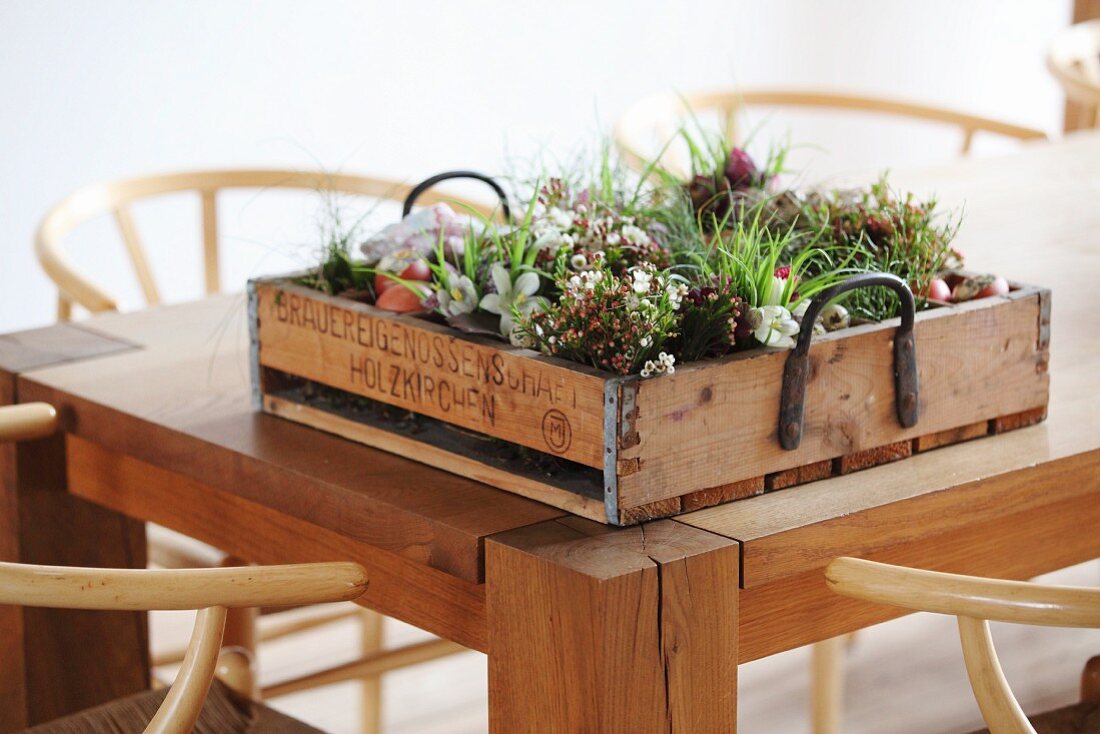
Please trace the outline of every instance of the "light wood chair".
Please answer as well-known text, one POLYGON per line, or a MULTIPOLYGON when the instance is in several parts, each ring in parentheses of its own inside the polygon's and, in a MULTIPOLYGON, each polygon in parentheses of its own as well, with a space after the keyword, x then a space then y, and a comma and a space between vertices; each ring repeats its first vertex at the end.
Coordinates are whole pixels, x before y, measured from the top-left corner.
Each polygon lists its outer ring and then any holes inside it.
POLYGON ((79 730, 107 731, 125 723, 133 724, 155 710, 144 729, 145 733, 187 733, 199 723, 205 731, 310 732, 319 731, 250 700, 254 686, 245 651, 221 648, 227 609, 272 605, 299 605, 352 600, 363 594, 367 583, 364 569, 355 563, 321 563, 262 567, 168 570, 98 569, 0 563, 0 604, 91 610, 137 611, 198 609, 190 644, 174 683, 167 691, 149 691, 30 729, 33 734, 79 730), (225 685, 212 686, 216 674, 225 685))
POLYGON ((989 620, 1032 625, 1100 628, 1100 589, 1047 586, 1027 582, 1007 581, 920 570, 852 558, 837 558, 826 569, 827 584, 835 593, 863 600, 913 610, 957 616, 964 659, 972 688, 984 719, 993 734, 1035 734, 1037 726, 1043 732, 1094 732, 1100 729, 1100 655, 1090 660, 1082 677, 1082 703, 1028 719, 1008 686, 994 648, 988 624, 989 620))
MULTIPOLYGON (((189 733, 201 720, 204 731, 245 731, 314 732, 318 730, 250 701, 255 686, 248 651, 221 647, 228 609, 264 606, 308 605, 357 599, 368 585, 364 568, 355 563, 322 563, 261 567, 170 570, 98 569, 0 562, 0 604, 71 609, 130 611, 198 609, 192 636, 175 681, 167 691, 149 691, 30 729, 35 734, 46 734, 52 731, 111 730, 128 725, 142 726, 146 732, 189 733), (214 684, 215 675, 226 685, 214 684)), ((57 430, 57 414, 53 407, 42 402, 0 407, 0 442, 24 441, 47 437, 57 430)))
MULTIPOLYGON (((1048 135, 1041 131, 952 110, 898 100, 841 93, 828 93, 819 91, 758 89, 754 90, 706 92, 680 96, 672 93, 654 95, 635 102, 617 121, 613 134, 614 141, 625 162, 635 170, 643 171, 654 156, 645 151, 664 145, 675 137, 692 115, 713 112, 719 113, 724 138, 734 144, 740 143, 738 117, 746 107, 789 107, 846 110, 865 113, 909 118, 957 127, 962 135, 960 152, 964 155, 970 152, 976 133, 988 133, 1024 140, 1046 140, 1048 135)), ((690 173, 684 164, 673 157, 673 152, 667 152, 663 159, 666 168, 679 175, 690 173)))
MULTIPOLYGON (((116 298, 81 273, 62 248, 63 239, 81 224, 102 216, 111 216, 115 221, 147 304, 160 304, 160 294, 132 215, 133 204, 138 201, 180 192, 194 192, 202 204, 202 248, 205 291, 207 295, 219 293, 222 287, 219 267, 218 192, 229 189, 295 189, 346 194, 377 200, 403 200, 413 187, 404 183, 372 177, 289 170, 209 170, 133 178, 92 185, 72 193, 50 210, 39 225, 35 239, 35 251, 41 266, 58 287, 58 319, 63 321, 71 319, 73 305, 78 304, 93 313, 119 310, 116 298)), ((429 188, 418 199, 418 204, 427 205, 443 202, 458 202, 488 216, 491 208, 429 188)))
POLYGON ((1075 24, 1057 35, 1049 48, 1046 61, 1048 68, 1063 88, 1068 100, 1076 103, 1076 119, 1067 119, 1067 126, 1072 129, 1100 127, 1100 19, 1075 24))
MULTIPOLYGON (((58 320, 70 321, 76 304, 93 313, 119 310, 118 299, 80 272, 63 248, 64 239, 80 225, 106 215, 114 220, 147 305, 159 305, 161 297, 133 217, 134 203, 170 194, 193 192, 202 204, 202 257, 205 293, 211 295, 221 292, 218 192, 231 189, 294 189, 310 192, 330 192, 376 200, 403 201, 413 187, 405 183, 375 177, 319 172, 320 171, 265 170, 209 170, 140 177, 91 185, 69 195, 50 210, 39 225, 35 240, 35 251, 41 265, 58 289, 58 320)), ((381 673, 463 651, 462 647, 445 640, 434 640, 394 650, 383 650, 383 617, 369 610, 358 608, 339 610, 321 609, 310 615, 263 625, 257 630, 254 625, 255 610, 232 610, 225 635, 236 644, 250 648, 257 642, 270 641, 357 615, 361 617, 362 657, 359 661, 265 688, 261 693, 268 697, 361 677, 364 688, 364 734, 376 734, 380 729, 381 673)), ((164 567, 191 567, 203 565, 240 565, 242 561, 221 554, 196 552, 194 545, 152 527, 148 554, 152 565, 164 567)), ((418 205, 452 202, 489 216, 493 208, 431 188, 417 198, 418 205)), ((183 648, 159 651, 153 658, 154 664, 169 664, 183 658, 183 648)))

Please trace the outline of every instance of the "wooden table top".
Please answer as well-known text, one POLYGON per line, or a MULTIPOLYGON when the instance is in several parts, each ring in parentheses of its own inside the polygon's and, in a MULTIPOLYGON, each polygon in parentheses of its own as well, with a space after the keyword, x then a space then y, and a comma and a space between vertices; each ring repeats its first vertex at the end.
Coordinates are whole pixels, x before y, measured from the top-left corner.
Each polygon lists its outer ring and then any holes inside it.
MULTIPOLYGON (((484 579, 483 540, 490 535, 563 516, 562 511, 407 460, 254 411, 251 407, 244 297, 226 296, 131 314, 101 316, 84 323, 0 338, 0 369, 20 372, 19 400, 48 399, 65 407, 65 429, 72 435, 373 546, 467 582, 480 584, 484 579), (59 328, 92 336, 90 350, 111 353, 36 369, 26 358, 28 347, 47 354, 59 328)), ((1052 483, 1061 474, 1100 470, 1100 322, 1090 296, 1100 288, 1100 134, 1032 147, 1008 157, 966 161, 917 174, 893 176, 894 183, 922 193, 935 192, 946 206, 966 204, 966 216, 957 243, 972 269, 1053 288, 1052 387, 1049 420, 1038 426, 919 455, 905 461, 684 515, 675 520, 743 543, 742 587, 750 588, 822 567, 832 557, 919 540, 970 523, 994 519, 1097 488, 1082 482, 1052 483)))

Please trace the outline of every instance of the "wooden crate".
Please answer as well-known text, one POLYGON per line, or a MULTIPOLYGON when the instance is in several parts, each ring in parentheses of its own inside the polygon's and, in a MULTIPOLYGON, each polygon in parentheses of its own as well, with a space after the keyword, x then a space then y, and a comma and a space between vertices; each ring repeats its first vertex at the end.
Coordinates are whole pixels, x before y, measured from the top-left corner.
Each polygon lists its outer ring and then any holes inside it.
POLYGON ((777 439, 781 383, 788 349, 759 349, 676 367, 675 375, 656 378, 619 377, 489 339, 465 335, 435 321, 385 312, 364 304, 321 294, 282 278, 249 283, 255 403, 259 409, 472 478, 602 522, 624 525, 671 515, 901 459, 913 453, 1037 422, 1045 416, 1048 394, 1049 290, 1015 284, 1010 294, 920 312, 915 327, 921 417, 913 428, 901 428, 895 413, 892 342, 897 320, 834 332, 813 339, 801 445, 785 451, 777 439))

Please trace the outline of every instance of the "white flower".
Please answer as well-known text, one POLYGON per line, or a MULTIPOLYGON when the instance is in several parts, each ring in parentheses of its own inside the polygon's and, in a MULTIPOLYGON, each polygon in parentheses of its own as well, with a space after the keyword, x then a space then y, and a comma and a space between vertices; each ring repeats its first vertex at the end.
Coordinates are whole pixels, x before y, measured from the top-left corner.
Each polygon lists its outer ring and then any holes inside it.
POLYGON ((536 238, 533 244, 534 248, 541 251, 550 250, 555 250, 561 246, 564 238, 562 232, 554 228, 547 228, 540 231, 536 231, 536 238))
POLYGON ((647 378, 657 374, 674 374, 675 370, 675 356, 661 351, 656 361, 652 360, 647 360, 640 372, 640 377, 647 378))
POLYGON ((570 259, 570 266, 575 270, 582 270, 586 268, 587 264, 587 259, 584 254, 580 253, 573 254, 570 259))
POLYGON ((679 310, 683 299, 687 294, 689 289, 686 284, 678 282, 673 282, 668 285, 666 289, 669 299, 670 304, 674 310, 679 310))
POLYGON ((504 335, 509 337, 515 325, 515 313, 524 316, 528 315, 542 307, 541 300, 532 298, 538 290, 540 284, 538 274, 529 271, 520 275, 513 284, 510 274, 500 262, 492 265, 491 276, 497 292, 485 295, 481 300, 480 306, 483 310, 500 315, 500 331, 504 335))
POLYGON ((652 343, 652 337, 648 335, 644 335, 640 340, 639 345, 644 348, 649 347, 652 343))
POLYGON ((790 348, 794 346, 793 336, 799 333, 799 324, 792 318, 790 313, 787 309, 777 305, 766 305, 760 308, 750 310, 750 324, 754 331, 754 335, 757 340, 766 346, 777 346, 790 348))
POLYGON ((620 234, 612 232, 608 234, 605 238, 605 243, 611 246, 616 246, 621 242, 621 238, 620 234))
POLYGON ((627 225, 622 228, 622 236, 626 239, 628 243, 635 245, 645 244, 649 242, 649 237, 647 233, 639 227, 632 225, 627 225))
POLYGON ((649 293, 651 286, 653 274, 645 269, 634 267, 629 271, 632 277, 632 288, 635 293, 640 295, 649 293))
POLYGON ((762 301, 767 306, 779 306, 781 302, 782 296, 787 284, 787 279, 773 275, 766 294, 762 301))
POLYGON ((450 277, 449 288, 438 292, 438 298, 441 312, 448 317, 472 312, 478 305, 477 290, 471 279, 466 276, 450 277))
POLYGON ((571 228, 574 223, 574 215, 571 211, 564 210, 558 207, 551 207, 547 213, 547 217, 559 230, 566 230, 571 228))

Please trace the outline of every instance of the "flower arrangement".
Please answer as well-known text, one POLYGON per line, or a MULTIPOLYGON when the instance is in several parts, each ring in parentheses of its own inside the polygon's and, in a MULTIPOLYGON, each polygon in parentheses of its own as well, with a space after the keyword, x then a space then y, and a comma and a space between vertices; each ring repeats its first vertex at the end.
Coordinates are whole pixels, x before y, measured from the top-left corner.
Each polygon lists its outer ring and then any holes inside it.
POLYGON ((784 154, 780 150, 759 167, 746 151, 709 136, 700 141, 685 133, 692 160, 691 174, 683 181, 655 164, 635 178, 620 170, 605 150, 592 176, 544 175, 517 196, 524 208, 507 224, 442 204, 420 209, 361 242, 355 257, 352 235, 332 235, 322 264, 303 283, 391 310, 441 320, 462 331, 494 335, 513 344, 619 375, 672 375, 683 364, 753 348, 790 348, 803 330, 830 331, 896 316, 897 297, 881 289, 851 291, 823 310, 816 324, 801 323, 812 298, 857 272, 890 272, 904 279, 920 298, 921 306, 1006 292, 1004 279, 950 277, 956 287, 947 288, 946 272, 962 263, 951 244, 959 219, 936 212, 936 203, 893 192, 884 179, 864 190, 820 192, 778 189, 784 154))

